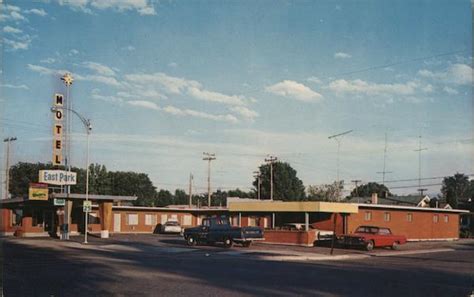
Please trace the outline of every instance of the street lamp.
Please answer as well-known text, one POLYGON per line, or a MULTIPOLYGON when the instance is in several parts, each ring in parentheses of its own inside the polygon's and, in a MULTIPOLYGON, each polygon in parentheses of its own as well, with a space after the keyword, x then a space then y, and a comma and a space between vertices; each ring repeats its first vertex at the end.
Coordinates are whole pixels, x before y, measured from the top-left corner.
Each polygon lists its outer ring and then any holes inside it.
MULTIPOLYGON (((86 168, 86 201, 88 201, 89 195, 89 147, 90 141, 89 137, 92 130, 92 125, 90 119, 87 119, 83 116, 74 110, 69 108, 62 108, 67 110, 75 114, 80 119, 84 126, 86 130, 87 139, 86 168)), ((88 212, 85 212, 84 217, 85 215, 85 236, 84 243, 88 243, 87 239, 88 219, 88 212)), ((57 107, 51 107, 51 112, 55 113, 58 109, 62 109, 57 107)))
POLYGON ((15 137, 8 137, 4 139, 3 142, 5 142, 7 146, 6 151, 6 156, 5 161, 6 159, 5 172, 6 170, 5 177, 5 195, 4 199, 8 199, 9 195, 9 174, 10 168, 9 170, 10 164, 9 166, 10 152, 10 144, 12 141, 16 141, 18 139, 15 137))

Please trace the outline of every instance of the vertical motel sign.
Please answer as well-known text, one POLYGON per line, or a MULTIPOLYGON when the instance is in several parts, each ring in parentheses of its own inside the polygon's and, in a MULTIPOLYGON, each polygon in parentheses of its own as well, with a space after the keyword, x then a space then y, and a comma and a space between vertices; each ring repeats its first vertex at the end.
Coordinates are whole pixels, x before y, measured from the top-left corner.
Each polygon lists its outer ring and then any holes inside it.
POLYGON ((53 137, 53 165, 62 165, 62 159, 63 137, 63 120, 64 116, 63 111, 64 96, 61 94, 54 94, 54 100, 53 104, 54 108, 54 114, 53 137))

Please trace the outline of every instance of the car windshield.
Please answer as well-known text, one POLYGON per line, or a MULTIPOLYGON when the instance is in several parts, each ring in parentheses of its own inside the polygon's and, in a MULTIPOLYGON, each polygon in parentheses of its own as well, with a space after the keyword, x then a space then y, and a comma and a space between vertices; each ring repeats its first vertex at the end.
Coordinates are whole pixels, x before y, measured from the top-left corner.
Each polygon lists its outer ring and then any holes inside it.
POLYGON ((177 222, 167 222, 166 225, 169 226, 179 226, 179 223, 177 222))

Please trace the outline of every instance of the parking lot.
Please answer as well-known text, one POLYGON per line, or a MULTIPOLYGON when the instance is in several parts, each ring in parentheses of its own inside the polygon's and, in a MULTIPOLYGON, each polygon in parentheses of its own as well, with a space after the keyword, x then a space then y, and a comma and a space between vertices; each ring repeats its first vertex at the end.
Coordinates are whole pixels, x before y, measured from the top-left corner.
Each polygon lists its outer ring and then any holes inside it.
POLYGON ((119 235, 107 240, 91 237, 88 245, 81 244, 82 237, 74 237, 70 243, 53 239, 3 239, 4 296, 156 296, 184 295, 203 296, 223 295, 230 296, 253 296, 258 295, 287 296, 301 295, 326 296, 467 296, 473 289, 474 241, 411 243, 394 252, 388 249, 378 249, 371 251, 335 249, 334 257, 329 255, 329 248, 322 247, 308 248, 257 244, 248 249, 238 246, 228 249, 217 246, 187 247, 179 236, 167 235, 119 235))

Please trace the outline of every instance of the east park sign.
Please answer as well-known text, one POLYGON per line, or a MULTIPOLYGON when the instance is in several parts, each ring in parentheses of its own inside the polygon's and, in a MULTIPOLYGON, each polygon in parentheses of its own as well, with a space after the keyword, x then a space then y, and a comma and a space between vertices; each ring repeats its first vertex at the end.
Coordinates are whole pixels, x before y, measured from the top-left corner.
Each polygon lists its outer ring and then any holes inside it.
POLYGON ((77 173, 73 172, 69 172, 64 170, 40 170, 39 173, 39 182, 54 185, 75 185, 77 180, 77 173))

